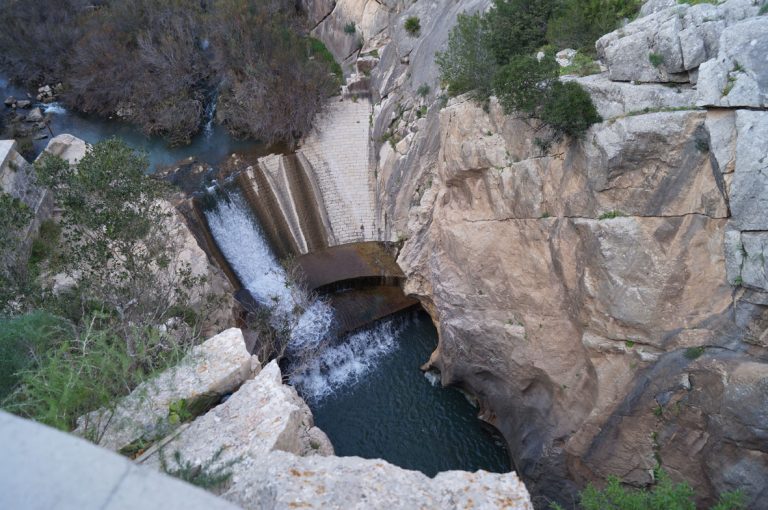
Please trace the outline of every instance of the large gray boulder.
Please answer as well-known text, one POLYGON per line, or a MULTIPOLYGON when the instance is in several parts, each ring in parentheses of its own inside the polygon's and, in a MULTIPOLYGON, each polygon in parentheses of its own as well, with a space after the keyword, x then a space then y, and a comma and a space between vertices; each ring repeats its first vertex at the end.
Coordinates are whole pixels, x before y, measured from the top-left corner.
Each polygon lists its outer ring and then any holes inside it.
POLYGON ((87 437, 101 446, 113 450, 119 450, 140 439, 151 441, 167 434, 172 424, 169 417, 171 405, 183 399, 190 403, 204 399, 210 401, 235 390, 260 370, 259 361, 247 352, 242 332, 236 328, 231 328, 209 339, 195 348, 176 366, 162 373, 154 379, 141 384, 129 395, 117 403, 114 409, 100 409, 79 418, 76 434, 87 437))
POLYGON ((702 64, 699 70, 697 104, 703 106, 726 107, 741 107, 764 108, 768 107, 768 42, 768 16, 760 16, 742 21, 724 29, 720 38, 719 49, 716 57, 702 64))
POLYGON ((768 111, 737 110, 735 118, 736 129, 735 160, 735 170, 730 190, 730 205, 732 216, 731 223, 733 227, 742 230, 768 230, 768 154, 765 149, 768 145, 768 111))

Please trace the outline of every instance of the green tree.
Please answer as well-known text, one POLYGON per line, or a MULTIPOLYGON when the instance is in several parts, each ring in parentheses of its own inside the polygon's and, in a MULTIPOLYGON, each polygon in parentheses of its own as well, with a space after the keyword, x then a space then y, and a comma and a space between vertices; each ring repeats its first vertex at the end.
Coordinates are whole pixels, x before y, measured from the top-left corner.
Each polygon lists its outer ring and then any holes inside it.
POLYGON ((491 78, 495 73, 496 67, 492 53, 488 45, 487 32, 483 18, 478 14, 471 15, 459 14, 456 25, 449 33, 447 51, 436 54, 436 61, 440 69, 443 82, 447 84, 449 93, 455 95, 473 91, 478 98, 487 99, 491 93, 491 78))
POLYGON ((493 6, 488 12, 484 19, 487 28, 488 38, 487 43, 495 58, 497 64, 504 65, 512 58, 517 55, 530 54, 546 42, 546 37, 548 21, 555 6, 555 0, 494 0, 493 6))
POLYGON ((535 57, 527 56, 516 56, 510 59, 508 63, 500 68, 493 81, 494 91, 506 113, 522 112, 534 115, 544 102, 548 95, 548 91, 553 82, 557 80, 559 72, 559 66, 552 56, 548 55, 540 61, 535 57))
POLYGON ((623 19, 634 16, 642 4, 641 0, 559 0, 556 5, 552 17, 549 21, 547 29, 547 40, 559 48, 573 48, 590 54, 594 53, 594 43, 601 36, 615 29, 623 19))

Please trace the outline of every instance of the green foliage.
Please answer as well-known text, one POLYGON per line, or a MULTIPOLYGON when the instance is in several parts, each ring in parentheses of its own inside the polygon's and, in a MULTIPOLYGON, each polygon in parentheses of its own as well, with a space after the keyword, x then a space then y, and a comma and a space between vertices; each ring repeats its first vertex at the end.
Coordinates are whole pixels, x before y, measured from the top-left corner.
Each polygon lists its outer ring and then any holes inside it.
POLYGON ((49 219, 43 222, 40 227, 39 233, 32 243, 29 262, 30 264, 37 265, 51 258, 55 251, 61 235, 61 227, 54 221, 49 219))
POLYGON ((539 62, 535 57, 527 56, 515 56, 509 60, 507 64, 500 68, 493 81, 493 86, 500 103, 506 112, 510 113, 516 111, 534 115, 545 102, 550 88, 558 75, 558 63, 549 55, 539 62))
POLYGON ((703 346, 693 347, 687 348, 684 354, 687 359, 693 360, 698 358, 704 353, 706 348, 703 346))
POLYGON ((626 347, 631 349, 635 344, 635 342, 631 340, 626 340, 625 343, 626 347))
POLYGON ((659 470, 656 482, 651 490, 633 490, 622 487, 618 478, 614 477, 608 477, 607 484, 603 490, 598 490, 590 484, 581 494, 580 506, 585 510, 695 510, 695 504, 693 500, 693 490, 686 484, 674 484, 669 477, 663 470, 659 470))
POLYGON ((593 54, 595 41, 604 34, 614 30, 623 19, 632 17, 636 14, 643 2, 639 0, 560 0, 556 5, 554 12, 548 23, 547 32, 547 40, 552 44, 560 48, 572 48, 584 53, 593 54))
POLYGON ((746 509, 746 504, 744 501, 745 497, 743 491, 739 490, 734 491, 728 491, 720 495, 716 504, 710 510, 741 510, 746 509))
MULTIPOLYGON (((619 479, 615 477, 608 477, 606 487, 602 490, 598 490, 590 483, 581 494, 580 507, 584 510, 695 510, 694 491, 687 483, 674 484, 667 473, 662 469, 656 469, 656 482, 649 490, 630 489, 622 487, 619 479)), ((740 491, 722 493, 716 505, 710 510, 741 510, 745 508, 744 497, 740 491)))
POLYGON ((478 14, 472 15, 460 14, 457 19, 457 24, 449 33, 447 51, 436 54, 436 61, 440 69, 443 82, 448 86, 448 90, 451 95, 458 95, 474 90, 475 97, 486 99, 491 95, 490 77, 494 76, 496 69, 493 53, 489 47, 487 39, 487 29, 482 17, 478 14))
POLYGON ((416 36, 420 33, 421 27, 419 18, 415 16, 411 16, 406 19, 404 23, 404 28, 410 36, 416 36))
POLYGON ((585 53, 579 52, 575 56, 571 65, 561 68, 560 69, 560 75, 570 75, 587 76, 601 72, 600 65, 585 53))
POLYGON ((355 34, 357 29, 355 23, 351 21, 344 25, 344 33, 349 34, 355 34))
POLYGON ((556 136, 566 135, 576 138, 582 137, 591 125, 602 120, 595 107, 589 95, 581 86, 574 82, 554 82, 549 90, 540 115, 541 120, 554 129, 556 136))
POLYGON ((649 62, 655 67, 659 67, 662 63, 663 65, 664 60, 662 55, 657 53, 650 53, 648 59, 649 57, 649 62))
POLYGON ((768 14, 768 3, 764 3, 761 7, 758 13, 758 15, 763 15, 768 14))
POLYGON ((514 56, 532 53, 546 42, 547 24, 556 4, 556 0, 494 0, 493 5, 483 20, 487 31, 487 44, 495 59, 496 63, 503 66, 514 56))
POLYGON ((343 72, 340 64, 335 59, 332 54, 320 40, 315 38, 309 37, 308 39, 309 51, 313 58, 317 58, 323 61, 329 68, 332 74, 336 77, 338 86, 340 85, 343 79, 343 72))
POLYGON ((193 462, 182 458, 180 451, 176 450, 173 454, 173 459, 175 466, 170 466, 161 449, 160 455, 161 469, 167 474, 207 490, 214 490, 219 488, 226 484, 232 477, 231 467, 240 461, 240 459, 235 459, 225 462, 220 462, 220 458, 224 450, 222 447, 209 459, 199 464, 193 462))
POLYGON ((3 403, 3 407, 10 411, 63 430, 71 430, 75 426, 77 418, 97 408, 113 406, 116 398, 127 394, 139 384, 157 372, 177 363, 188 345, 170 342, 168 338, 149 326, 135 326, 129 338, 124 337, 122 329, 113 327, 114 322, 109 314, 95 313, 82 331, 76 331, 73 325, 55 331, 55 344, 48 343, 45 352, 34 358, 34 362, 17 373, 19 383, 16 389, 3 403))
POLYGON ((429 93, 431 89, 429 85, 425 83, 421 85, 420 85, 417 90, 417 94, 422 97, 426 97, 429 93))
POLYGON ((17 317, 0 319, 0 401, 6 398, 17 386, 21 372, 27 369, 45 356, 47 351, 53 347, 64 338, 70 336, 72 332, 71 326, 67 322, 44 311, 37 311, 17 317))
POLYGON ((601 214, 598 218, 598 220, 613 219, 618 217, 622 217, 627 215, 622 212, 617 210, 612 210, 601 214))

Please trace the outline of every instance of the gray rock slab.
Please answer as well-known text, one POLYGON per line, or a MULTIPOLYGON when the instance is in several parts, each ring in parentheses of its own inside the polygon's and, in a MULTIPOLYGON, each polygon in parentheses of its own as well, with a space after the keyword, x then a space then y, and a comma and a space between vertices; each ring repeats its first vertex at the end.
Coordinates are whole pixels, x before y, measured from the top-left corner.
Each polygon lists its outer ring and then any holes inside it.
POLYGON ((76 437, 0 411, 0 508, 31 510, 92 510, 154 509, 173 510, 236 510, 235 506, 195 487, 149 469, 137 466, 128 460, 76 437))
POLYGON ((724 29, 720 37, 719 50, 716 57, 703 63, 700 67, 697 85, 698 91, 697 104, 702 106, 743 107, 768 108, 768 41, 768 16, 758 16, 731 25, 724 29))
POLYGON ((741 230, 768 230, 768 153, 766 149, 768 145, 768 112, 764 111, 738 110, 736 114, 736 149, 734 178, 730 188, 730 204, 732 216, 732 227, 741 230))

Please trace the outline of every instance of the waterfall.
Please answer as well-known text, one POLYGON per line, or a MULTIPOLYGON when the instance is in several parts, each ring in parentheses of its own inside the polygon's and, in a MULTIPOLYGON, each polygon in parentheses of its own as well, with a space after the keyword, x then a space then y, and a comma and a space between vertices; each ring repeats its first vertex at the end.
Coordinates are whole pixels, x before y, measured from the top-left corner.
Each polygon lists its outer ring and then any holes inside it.
POLYGON ((212 94, 210 99, 207 104, 204 113, 204 118, 205 122, 203 130, 203 133, 206 139, 210 138, 213 132, 213 125, 215 117, 218 99, 218 88, 212 94))
POLYGON ((239 191, 232 191, 205 212, 210 231, 222 253, 244 286, 259 303, 269 308, 274 319, 290 325, 290 337, 287 348, 293 363, 288 372, 290 381, 307 399, 320 400, 342 386, 353 383, 374 367, 380 358, 394 349, 400 328, 391 320, 351 335, 340 341, 333 338, 334 312, 327 302, 312 296, 291 284, 285 270, 273 254, 245 199, 239 191))
POLYGON ((52 102, 54 103, 45 104, 41 106, 43 112, 47 114, 49 113, 58 115, 62 115, 68 113, 64 106, 56 102, 52 102))

